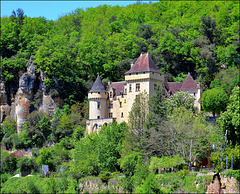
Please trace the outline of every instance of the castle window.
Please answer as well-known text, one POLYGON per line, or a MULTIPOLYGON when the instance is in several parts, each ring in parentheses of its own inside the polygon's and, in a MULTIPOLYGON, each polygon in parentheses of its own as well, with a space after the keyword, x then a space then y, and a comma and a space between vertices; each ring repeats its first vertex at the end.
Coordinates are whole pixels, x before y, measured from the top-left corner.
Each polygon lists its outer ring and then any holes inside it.
POLYGON ((132 86, 133 85, 129 84, 129 92, 132 92, 132 86))
POLYGON ((122 102, 120 102, 120 108, 122 108, 122 102))
POLYGON ((196 96, 195 92, 194 91, 194 96, 196 96))
POLYGON ((100 116, 97 116, 97 119, 100 119, 100 116))
POLYGON ((100 92, 97 93, 100 94, 100 92))
POLYGON ((98 129, 98 124, 95 125, 96 129, 98 129))
POLYGON ((114 102, 110 101, 110 108, 113 108, 113 103, 114 102))
POLYGON ((127 89, 125 89, 125 94, 127 94, 127 89))
POLYGON ((123 118, 123 111, 121 114, 121 118, 123 118))
POLYGON ((100 109, 100 102, 97 102, 97 108, 100 109))
POLYGON ((110 92, 110 98, 112 98, 112 92, 110 92))
POLYGON ((113 113, 109 113, 109 118, 112 118, 113 117, 113 113))
POLYGON ((137 83, 136 86, 136 91, 140 91, 140 83, 137 83))
POLYGON ((126 99, 124 99, 124 103, 126 103, 126 99))

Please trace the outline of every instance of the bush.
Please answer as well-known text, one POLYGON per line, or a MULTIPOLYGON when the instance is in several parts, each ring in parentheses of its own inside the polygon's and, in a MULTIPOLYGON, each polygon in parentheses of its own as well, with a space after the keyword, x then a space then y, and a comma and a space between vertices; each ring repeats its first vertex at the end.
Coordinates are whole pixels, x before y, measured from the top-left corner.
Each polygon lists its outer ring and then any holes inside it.
POLYGON ((103 182, 108 183, 109 179, 113 178, 112 177, 111 173, 109 172, 101 172, 99 176, 99 177, 103 182))
POLYGON ((156 179, 155 175, 152 173, 151 172, 141 186, 137 188, 135 192, 138 193, 161 193, 161 190, 159 184, 156 179))
POLYGON ((1 185, 9 179, 9 175, 5 172, 4 174, 1 174, 1 185))
POLYGON ((34 158, 23 157, 19 159, 17 165, 18 168, 21 173, 22 176, 25 176, 32 173, 33 172, 38 170, 37 164, 36 163, 35 158, 34 158))

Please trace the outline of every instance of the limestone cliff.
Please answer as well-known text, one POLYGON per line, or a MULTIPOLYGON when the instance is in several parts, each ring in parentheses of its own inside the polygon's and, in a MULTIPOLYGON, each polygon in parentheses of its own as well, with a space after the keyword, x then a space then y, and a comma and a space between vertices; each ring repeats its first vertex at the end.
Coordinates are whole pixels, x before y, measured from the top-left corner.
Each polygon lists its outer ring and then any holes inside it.
POLYGON ((58 97, 52 95, 50 91, 52 90, 57 91, 53 88, 47 88, 43 80, 48 77, 46 76, 43 70, 40 71, 40 75, 35 73, 35 66, 33 62, 34 58, 32 56, 28 62, 27 72, 26 72, 20 77, 18 87, 14 86, 15 85, 8 84, 6 90, 6 85, 3 78, 1 78, 0 83, 0 124, 8 117, 11 119, 16 120, 17 126, 17 131, 19 135, 22 130, 24 122, 27 121, 27 118, 30 113, 35 110, 43 111, 50 116, 52 116, 58 106, 64 102, 58 97))
POLYGON ((8 115, 10 114, 10 107, 7 103, 7 96, 5 88, 5 83, 3 78, 1 78, 0 83, 0 123, 4 121, 4 120, 7 116, 8 115))
POLYGON ((18 134, 20 134, 22 130, 22 127, 24 123, 27 119, 28 114, 29 116, 30 111, 31 101, 33 100, 34 92, 33 94, 34 83, 36 79, 35 70, 35 65, 34 67, 32 58, 28 61, 28 65, 27 72, 23 74, 20 78, 19 83, 19 87, 16 96, 15 100, 16 108, 15 110, 16 114, 17 130, 18 134))

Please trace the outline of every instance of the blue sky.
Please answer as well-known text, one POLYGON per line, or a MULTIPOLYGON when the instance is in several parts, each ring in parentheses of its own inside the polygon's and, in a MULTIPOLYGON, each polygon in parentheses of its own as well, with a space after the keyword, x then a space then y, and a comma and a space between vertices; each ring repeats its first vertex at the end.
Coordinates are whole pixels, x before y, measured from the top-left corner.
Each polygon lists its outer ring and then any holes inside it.
MULTIPOLYGON (((77 9, 77 8, 81 8, 85 9, 91 7, 97 7, 97 6, 105 4, 113 6, 117 5, 122 6, 127 6, 127 5, 136 3, 137 0, 125 1, 95 1, 42 1, 17 1, 1 0, 1 17, 7 16, 7 17, 11 15, 13 10, 17 10, 19 8, 23 9, 24 13, 29 17, 40 17, 40 16, 44 17, 49 20, 56 20, 60 17, 65 15, 77 9)), ((146 1, 142 2, 148 3, 149 1, 150 0, 146 1)))

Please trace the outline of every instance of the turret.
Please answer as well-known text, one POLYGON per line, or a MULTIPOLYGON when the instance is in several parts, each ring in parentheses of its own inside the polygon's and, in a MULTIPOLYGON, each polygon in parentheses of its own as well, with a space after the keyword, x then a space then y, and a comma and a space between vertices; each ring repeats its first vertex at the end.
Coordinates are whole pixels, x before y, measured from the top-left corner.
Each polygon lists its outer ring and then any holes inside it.
POLYGON ((106 91, 101 79, 99 75, 98 76, 93 85, 91 89, 88 94, 89 104, 89 119, 100 119, 107 118, 107 100, 108 94, 106 91))

